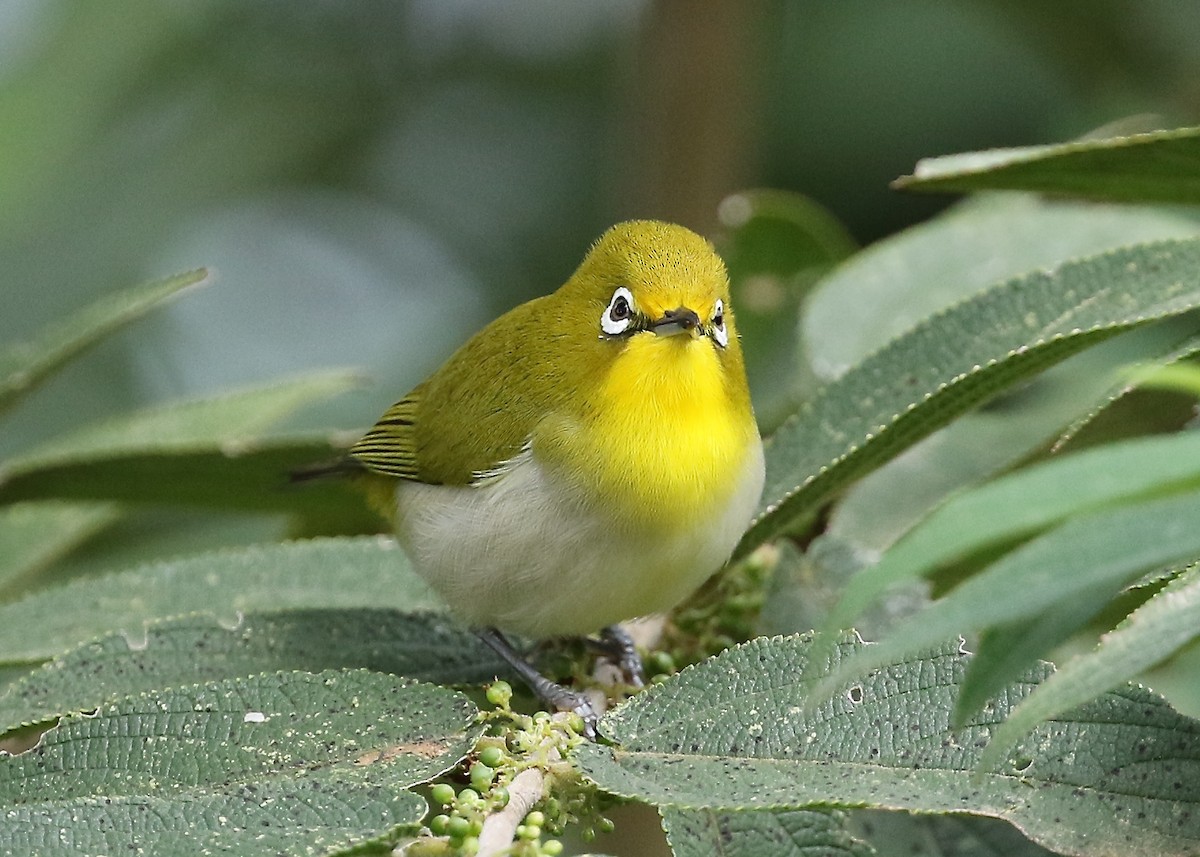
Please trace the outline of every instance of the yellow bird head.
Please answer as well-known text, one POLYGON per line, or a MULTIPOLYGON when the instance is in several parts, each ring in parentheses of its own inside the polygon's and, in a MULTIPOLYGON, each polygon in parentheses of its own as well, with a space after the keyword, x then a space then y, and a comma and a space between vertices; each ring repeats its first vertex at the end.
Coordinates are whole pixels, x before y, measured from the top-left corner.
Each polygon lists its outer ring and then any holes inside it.
POLYGON ((717 349, 737 348, 726 268, 709 242, 683 227, 657 221, 632 221, 612 227, 595 244, 571 280, 561 289, 565 297, 586 296, 600 335, 614 341, 629 340, 645 333, 659 338, 681 336, 685 339, 707 338, 717 349))

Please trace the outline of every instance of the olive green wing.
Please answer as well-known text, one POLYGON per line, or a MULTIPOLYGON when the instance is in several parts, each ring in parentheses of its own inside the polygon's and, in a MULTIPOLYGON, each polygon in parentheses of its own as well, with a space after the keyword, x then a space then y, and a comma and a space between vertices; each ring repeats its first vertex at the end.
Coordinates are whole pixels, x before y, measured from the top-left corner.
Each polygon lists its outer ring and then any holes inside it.
MULTIPOLYGON (((565 358, 560 330, 548 336, 545 329, 559 327, 561 318, 543 298, 521 305, 485 328, 457 351, 435 374, 390 408, 349 453, 370 470, 393 477, 435 484, 466 485, 498 470, 522 453, 540 421, 550 413, 561 412, 567 398, 575 392, 577 386, 568 382, 572 360, 565 358)), ((565 340, 572 341, 579 336, 573 332, 565 340)), ((597 338, 584 334, 583 341, 597 338)))

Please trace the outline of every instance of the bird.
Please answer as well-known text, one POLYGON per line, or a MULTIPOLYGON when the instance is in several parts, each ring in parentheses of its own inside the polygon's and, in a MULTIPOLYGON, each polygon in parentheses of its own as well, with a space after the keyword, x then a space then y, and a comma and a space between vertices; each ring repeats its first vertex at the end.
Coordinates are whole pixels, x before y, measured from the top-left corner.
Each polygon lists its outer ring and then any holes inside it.
POLYGON ((387 410, 348 452, 348 461, 365 477, 371 497, 388 514, 413 568, 481 638, 504 658, 547 706, 580 713, 593 736, 597 714, 585 696, 546 679, 515 650, 507 635, 536 639, 598 635, 596 642, 616 655, 631 684, 642 684, 641 665, 631 638, 617 623, 674 608, 727 562, 758 506, 764 481, 763 448, 751 401, 725 266, 711 242, 681 225, 637 219, 608 228, 561 288, 512 308, 476 333, 435 372, 387 410))

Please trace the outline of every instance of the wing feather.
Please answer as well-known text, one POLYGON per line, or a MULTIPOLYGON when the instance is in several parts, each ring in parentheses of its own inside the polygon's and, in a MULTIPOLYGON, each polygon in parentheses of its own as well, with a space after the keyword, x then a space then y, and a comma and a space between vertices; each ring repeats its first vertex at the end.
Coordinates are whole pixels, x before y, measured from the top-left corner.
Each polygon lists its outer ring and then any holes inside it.
POLYGON ((417 416, 420 401, 419 388, 391 407, 363 437, 350 450, 351 456, 373 471, 397 478, 420 481, 416 436, 417 416))
POLYGON ((515 308, 468 340, 435 374, 390 408, 351 450, 350 455, 370 470, 392 477, 434 484, 464 485, 504 472, 506 464, 522 454, 540 422, 550 415, 568 415, 587 401, 586 386, 592 382, 590 367, 598 367, 605 361, 594 351, 604 346, 593 328, 604 306, 590 307, 582 313, 564 314, 560 304, 541 297, 515 308))

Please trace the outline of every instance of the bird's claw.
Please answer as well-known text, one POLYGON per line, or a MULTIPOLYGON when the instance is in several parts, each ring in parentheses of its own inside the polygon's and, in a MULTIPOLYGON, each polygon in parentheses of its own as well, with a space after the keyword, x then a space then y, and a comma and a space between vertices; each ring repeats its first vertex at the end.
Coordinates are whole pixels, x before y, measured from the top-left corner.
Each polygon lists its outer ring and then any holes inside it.
MULTIPOLYGON (((581 734, 589 741, 596 741, 598 737, 598 726, 600 715, 591 701, 585 694, 580 693, 568 692, 575 699, 569 708, 559 708, 575 714, 581 719, 583 726, 581 734)), ((564 699, 559 705, 569 702, 564 699)))
POLYGON ((612 625, 603 629, 600 634, 600 645, 603 651, 614 659, 627 684, 636 689, 644 688, 645 682, 644 668, 633 639, 625 629, 618 625, 612 625))

